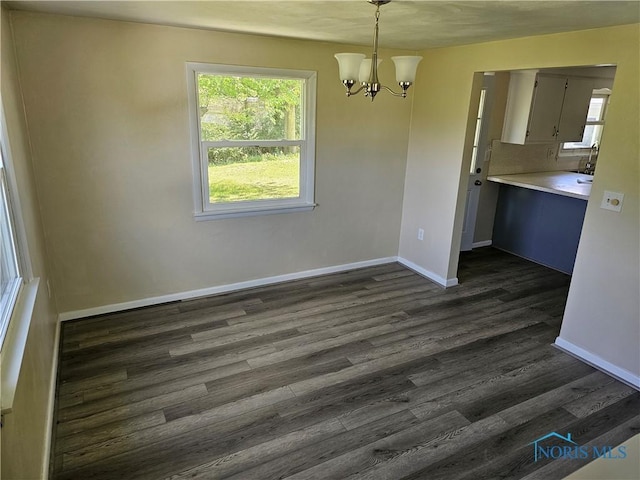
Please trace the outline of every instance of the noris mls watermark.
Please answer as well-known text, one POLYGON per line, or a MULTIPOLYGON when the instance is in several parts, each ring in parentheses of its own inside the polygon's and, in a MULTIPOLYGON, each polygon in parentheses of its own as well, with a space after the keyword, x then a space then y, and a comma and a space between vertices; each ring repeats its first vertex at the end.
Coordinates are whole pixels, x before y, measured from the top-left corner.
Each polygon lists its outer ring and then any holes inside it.
POLYGON ((533 441, 528 445, 533 445, 534 451, 534 462, 547 459, 590 459, 603 458, 615 460, 618 459, 623 459, 627 457, 626 447, 623 444, 617 447, 605 445, 603 446, 581 446, 571 438, 571 433, 568 433, 564 436, 556 432, 551 432, 533 441))

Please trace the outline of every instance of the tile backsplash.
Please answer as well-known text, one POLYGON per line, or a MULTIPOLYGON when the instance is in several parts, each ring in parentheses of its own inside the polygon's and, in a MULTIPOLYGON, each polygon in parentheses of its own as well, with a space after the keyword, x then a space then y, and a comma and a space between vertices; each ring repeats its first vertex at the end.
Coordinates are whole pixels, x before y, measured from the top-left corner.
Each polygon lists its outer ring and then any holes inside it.
POLYGON ((503 143, 498 140, 491 141, 491 152, 488 171, 488 175, 493 175, 527 173, 550 171, 570 171, 579 169, 580 157, 575 156, 563 157, 557 157, 559 144, 548 144, 520 145, 503 143))

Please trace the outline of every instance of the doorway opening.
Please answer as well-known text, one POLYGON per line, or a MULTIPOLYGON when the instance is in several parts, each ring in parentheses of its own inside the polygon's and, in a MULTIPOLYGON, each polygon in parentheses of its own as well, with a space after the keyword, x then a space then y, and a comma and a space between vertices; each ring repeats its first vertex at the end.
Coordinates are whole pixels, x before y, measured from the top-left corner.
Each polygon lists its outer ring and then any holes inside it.
POLYGON ((572 273, 592 182, 596 175, 599 152, 605 137, 607 107, 613 91, 616 66, 589 66, 475 73, 469 112, 465 153, 461 175, 468 175, 466 202, 460 248, 461 252, 491 246, 568 274, 572 273))

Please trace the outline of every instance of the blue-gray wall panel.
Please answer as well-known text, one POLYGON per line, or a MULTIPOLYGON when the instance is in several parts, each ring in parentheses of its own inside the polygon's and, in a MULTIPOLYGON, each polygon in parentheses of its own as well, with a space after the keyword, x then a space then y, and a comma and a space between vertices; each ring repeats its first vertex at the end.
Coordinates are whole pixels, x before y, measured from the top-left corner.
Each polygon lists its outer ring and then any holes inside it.
POLYGON ((493 245, 496 247, 569 274, 572 273, 587 203, 583 200, 502 184, 500 188, 493 231, 493 245))

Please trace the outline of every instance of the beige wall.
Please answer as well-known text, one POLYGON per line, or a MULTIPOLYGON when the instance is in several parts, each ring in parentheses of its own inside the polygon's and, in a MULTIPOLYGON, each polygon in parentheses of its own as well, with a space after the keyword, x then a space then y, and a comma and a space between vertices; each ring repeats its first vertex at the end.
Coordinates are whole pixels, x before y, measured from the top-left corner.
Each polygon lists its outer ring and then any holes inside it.
POLYGON ((596 356, 636 375, 640 375, 640 352, 637 345, 640 334, 638 292, 640 288, 639 229, 639 181, 639 27, 632 25, 425 51, 418 73, 419 85, 416 89, 407 163, 404 203, 399 255, 444 278, 456 277, 465 195, 467 164, 462 163, 465 128, 474 72, 546 67, 617 64, 614 87, 591 197, 589 202, 561 333, 561 337, 596 356), (625 193, 623 210, 619 214, 599 209, 604 189, 625 193), (425 242, 418 241, 415 236, 418 227, 425 228, 425 242))
POLYGON ((48 469, 47 443, 50 426, 48 416, 51 412, 49 400, 56 335, 56 315, 54 303, 48 298, 47 285, 47 258, 30 155, 29 142, 24 116, 8 13, 3 6, 1 24, 1 91, 7 124, 8 138, 13 168, 18 185, 18 190, 33 274, 40 279, 39 288, 16 393, 12 412, 5 415, 1 435, 2 452, 0 477, 4 479, 37 479, 48 469))
MULTIPOLYGON (((61 312, 67 312, 341 264, 397 255, 411 103, 380 93, 374 104, 362 97, 346 99, 333 54, 350 47, 338 45, 110 21, 14 12, 14 30, 45 228, 52 259, 56 296, 61 312), (318 71, 317 110, 316 200, 319 206, 312 212, 198 222, 193 220, 192 180, 185 61, 306 69, 318 71)), ((389 51, 383 51, 382 80, 394 81, 389 51)))

